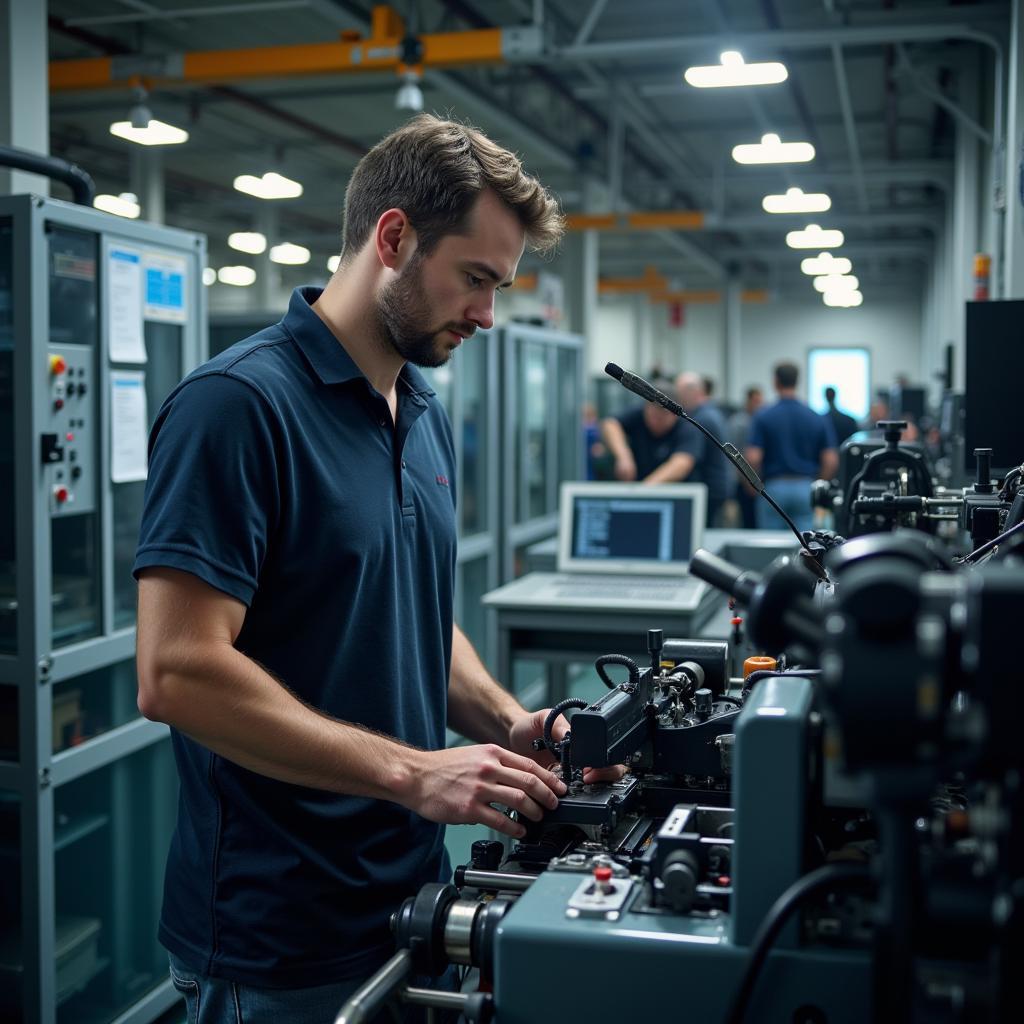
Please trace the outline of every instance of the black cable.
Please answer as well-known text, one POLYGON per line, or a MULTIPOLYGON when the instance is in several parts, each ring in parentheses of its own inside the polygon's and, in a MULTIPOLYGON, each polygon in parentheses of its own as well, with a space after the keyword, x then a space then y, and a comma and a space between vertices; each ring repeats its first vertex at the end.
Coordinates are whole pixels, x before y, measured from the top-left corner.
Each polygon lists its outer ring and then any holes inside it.
POLYGON ((994 548, 1004 541, 1024 530, 1024 520, 998 536, 966 555, 961 559, 962 563, 971 563, 994 548))
POLYGON ((741 1024, 751 1000, 760 971, 774 942, 792 914, 804 900, 824 888, 868 880, 870 876, 867 865, 837 862, 819 867, 796 881, 779 896, 766 915, 751 944, 749 957, 724 1024, 741 1024))
POLYGON ((714 703, 719 703, 723 702, 728 703, 740 708, 744 706, 743 701, 739 698, 731 695, 724 694, 714 697, 714 703))
POLYGON ((595 662, 595 668, 602 681, 610 690, 618 689, 618 684, 609 678, 604 669, 605 665, 612 664, 621 665, 629 670, 629 681, 632 686, 638 687, 640 682, 640 668, 634 660, 625 655, 619 654, 606 654, 597 658, 595 662))
POLYGON ((588 701, 581 698, 566 698, 555 705, 549 713, 545 721, 543 732, 544 744, 553 756, 560 757, 560 751, 552 736, 552 728, 555 721, 563 711, 569 708, 586 708, 590 706, 588 701))
POLYGON ((746 697, 755 684, 765 678, 778 677, 789 677, 813 679, 820 676, 820 669, 810 669, 776 670, 764 669, 751 672, 744 682, 741 694, 746 697))
POLYGON ((683 410, 681 406, 641 377, 623 370, 616 364, 608 362, 605 368, 607 374, 620 382, 624 387, 648 401, 661 406, 692 425, 705 435, 741 474, 756 492, 765 498, 776 512, 783 518, 813 562, 818 568, 823 579, 828 580, 827 573, 810 548, 808 543, 794 522, 766 491, 764 483, 735 446, 730 443, 724 444, 702 424, 683 410))

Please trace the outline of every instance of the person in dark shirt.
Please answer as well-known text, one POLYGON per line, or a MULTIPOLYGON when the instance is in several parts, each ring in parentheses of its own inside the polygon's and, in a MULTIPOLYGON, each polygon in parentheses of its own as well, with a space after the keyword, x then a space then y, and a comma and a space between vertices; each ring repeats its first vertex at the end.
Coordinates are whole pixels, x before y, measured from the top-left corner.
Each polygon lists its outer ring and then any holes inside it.
MULTIPOLYGON (((839 464, 831 423, 797 399, 796 392, 799 370, 793 363, 780 363, 774 369, 774 384, 778 399, 774 404, 757 412, 753 417, 745 458, 764 481, 772 497, 802 531, 813 529, 813 510, 810 503, 810 488, 815 476, 831 480, 839 464)), ((763 498, 755 508, 760 529, 782 529, 787 524, 763 498)))
POLYGON ((185 997, 189 1020, 198 1024, 305 1024, 332 1019, 341 1005, 394 951, 388 918, 423 883, 448 880, 443 823, 477 823, 516 837, 526 831, 494 805, 538 821, 566 790, 547 757, 532 750, 547 712, 528 713, 490 676, 453 618, 456 554, 454 443, 448 418, 417 366, 439 367, 478 329, 491 328, 496 291, 513 280, 526 243, 543 252, 558 242, 563 220, 554 200, 511 154, 466 125, 420 114, 376 145, 357 165, 346 191, 344 244, 339 267, 324 289, 297 289, 283 322, 233 346, 188 376, 162 405, 151 436, 149 471, 135 574, 139 581, 137 655, 140 711, 169 726, 181 783, 178 820, 167 864, 160 938, 169 951, 172 982, 185 997), (446 725, 475 742, 446 750, 446 725))
POLYGON ((825 414, 831 422, 837 447, 841 445, 845 440, 858 430, 858 425, 856 419, 836 407, 836 391, 834 387, 829 386, 824 389, 824 396, 829 409, 825 414))
MULTIPOLYGON (((704 483, 708 488, 706 525, 711 526, 721 526, 722 507, 733 490, 733 478, 737 473, 719 449, 704 437, 704 443, 701 455, 689 479, 704 483)), ((683 372, 676 379, 675 385, 679 402, 687 413, 709 430, 721 443, 728 441, 728 427, 725 417, 709 396, 708 379, 692 372, 683 372)))
MULTIPOLYGON (((700 432, 672 413, 653 403, 645 402, 643 406, 603 420, 601 424, 601 435, 614 460, 615 479, 625 482, 638 481, 651 484, 683 481, 688 478, 703 453, 704 439, 700 432)), ((657 377, 652 384, 661 391, 671 390, 671 381, 657 377)))

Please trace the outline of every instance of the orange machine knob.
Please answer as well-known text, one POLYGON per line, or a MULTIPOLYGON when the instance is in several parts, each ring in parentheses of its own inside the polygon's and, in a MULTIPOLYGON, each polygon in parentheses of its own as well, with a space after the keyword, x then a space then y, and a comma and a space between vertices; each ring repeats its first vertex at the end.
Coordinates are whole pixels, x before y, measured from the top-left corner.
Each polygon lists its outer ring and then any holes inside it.
POLYGON ((766 656, 753 656, 745 659, 743 667, 743 678, 746 679, 752 672, 766 670, 771 671, 775 670, 777 666, 777 659, 766 656))
POLYGON ((62 356, 53 354, 49 356, 49 365, 51 374, 56 376, 65 373, 67 369, 67 365, 66 361, 62 356))

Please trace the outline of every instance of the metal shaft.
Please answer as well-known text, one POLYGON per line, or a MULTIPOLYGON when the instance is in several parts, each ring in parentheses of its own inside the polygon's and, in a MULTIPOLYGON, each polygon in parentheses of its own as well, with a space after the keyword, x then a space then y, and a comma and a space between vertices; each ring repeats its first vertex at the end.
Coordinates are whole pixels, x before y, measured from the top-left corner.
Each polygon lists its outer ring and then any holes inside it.
POLYGON ((335 1024, 361 1024, 372 1019, 382 1006, 396 991, 410 973, 412 966, 411 953, 407 950, 400 950, 344 1003, 335 1019, 335 1024))
POLYGON ((504 890, 522 892, 530 888, 534 880, 534 876, 502 872, 467 869, 461 875, 460 884, 472 888, 495 890, 504 890))

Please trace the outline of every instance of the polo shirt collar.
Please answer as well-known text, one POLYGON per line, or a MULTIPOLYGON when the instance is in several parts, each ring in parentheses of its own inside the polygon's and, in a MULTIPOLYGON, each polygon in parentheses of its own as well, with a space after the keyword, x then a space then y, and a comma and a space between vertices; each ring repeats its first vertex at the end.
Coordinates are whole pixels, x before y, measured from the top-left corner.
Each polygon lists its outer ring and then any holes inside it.
MULTIPOLYGON (((317 375, 324 384, 343 384, 355 379, 366 379, 347 351, 311 306, 319 297, 323 289, 311 286, 294 289, 282 325, 296 342, 317 375)), ((399 378, 411 394, 422 396, 434 396, 435 392, 429 385, 419 369, 407 362, 400 371, 399 378)))

